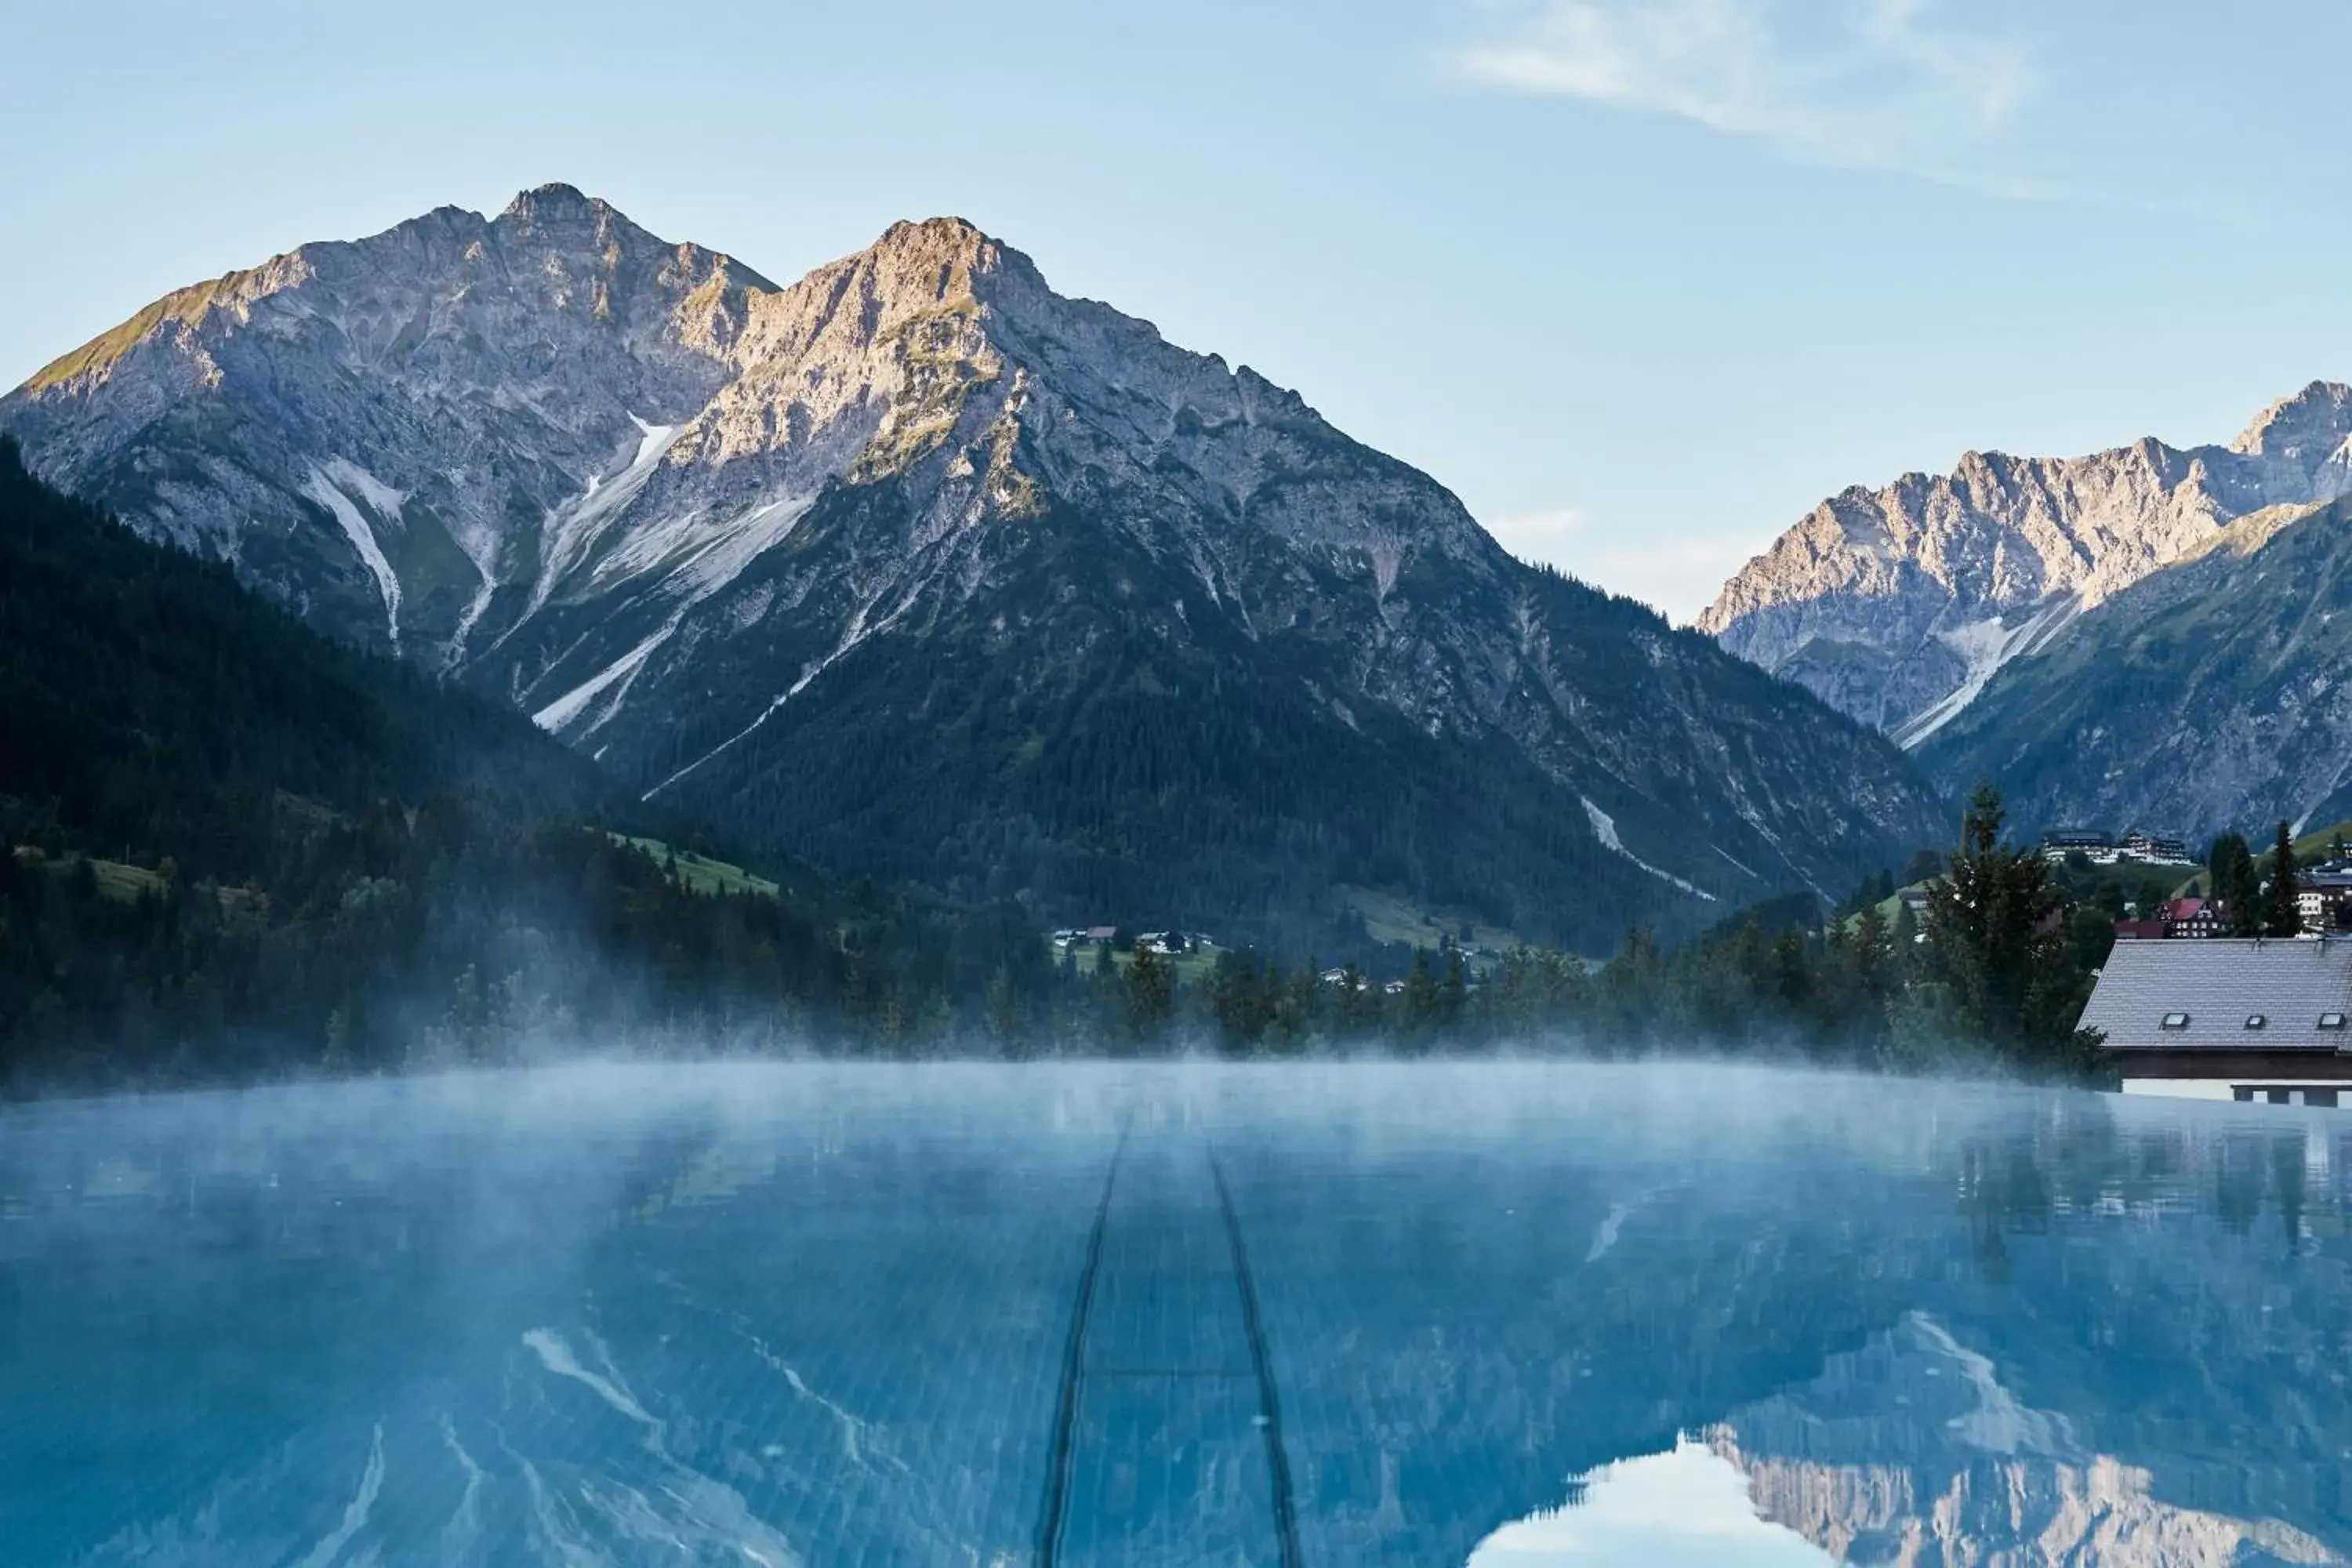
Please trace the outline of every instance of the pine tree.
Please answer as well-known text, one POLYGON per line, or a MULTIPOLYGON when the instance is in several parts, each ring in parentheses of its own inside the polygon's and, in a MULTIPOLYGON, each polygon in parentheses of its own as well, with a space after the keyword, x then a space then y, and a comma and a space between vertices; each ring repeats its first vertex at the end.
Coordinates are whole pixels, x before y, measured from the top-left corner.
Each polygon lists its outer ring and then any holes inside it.
POLYGON ((1916 967, 1921 934, 1917 917, 1910 902, 1899 903, 1895 916, 1889 929, 1888 944, 1890 963, 1898 980, 1908 977, 1916 967))
POLYGON ((1883 1003, 1886 989, 1889 963, 1887 929, 1875 902, 1865 903, 1844 943, 1864 996, 1883 1003))
POLYGON ((1000 963, 992 976, 987 992, 986 1005, 990 1029, 998 1043, 1000 1051, 1006 1056, 1021 1054, 1025 1039, 1027 1020, 1009 967, 1000 963))
POLYGON ((1175 1005, 1175 977, 1172 962, 1159 952, 1154 944, 1138 943, 1128 974, 1128 994, 1130 1026, 1137 1037, 1147 1040, 1157 1039, 1164 1030, 1175 1005))
POLYGON ((2263 934, 2275 938, 2291 938, 2300 933, 2301 926, 2296 868, 2290 826, 2283 821, 2277 824, 2272 871, 2263 893, 2263 934))
POLYGON ((1402 996, 1402 1025, 1407 1043, 1414 1048, 1424 1048, 1434 1035, 1437 1022, 1438 991, 1426 950, 1416 946, 1402 996))
POLYGON ((2234 832, 2217 836, 2208 857, 2210 892, 2221 904, 2221 925, 2224 935, 2248 938, 2261 933, 2263 923, 2259 888, 2247 840, 2234 832))
POLYGON ((1988 783, 1979 785, 1964 816, 1961 843, 1948 857, 1947 877, 1928 889, 1928 979, 1948 987, 1956 1015, 1973 1039, 1996 1050, 2050 1066, 2080 1067, 2088 1051, 2074 1028, 2086 993, 2085 977, 2070 963, 2063 926, 2065 894, 2053 882, 2050 864, 2037 852, 2019 850, 2003 838, 2005 815, 1999 791, 1988 783))
POLYGON ((1338 1030, 1343 1037, 1353 1038, 1369 1035, 1380 1026, 1381 1011, 1381 994, 1356 960, 1350 959, 1343 968, 1339 984, 1339 995, 1336 1009, 1338 1030))

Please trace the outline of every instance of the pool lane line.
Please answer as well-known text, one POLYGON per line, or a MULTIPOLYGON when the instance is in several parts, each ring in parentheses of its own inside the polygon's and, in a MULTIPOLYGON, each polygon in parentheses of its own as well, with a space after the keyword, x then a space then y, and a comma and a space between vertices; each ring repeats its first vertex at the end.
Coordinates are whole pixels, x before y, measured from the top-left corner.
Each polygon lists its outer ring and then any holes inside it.
POLYGON ((1131 1123, 1122 1125, 1100 1196, 1073 1304, 1058 1397, 1055 1431, 1048 1455, 1047 1487, 1040 1520, 1036 1560, 1039 1568, 1055 1568, 1065 1526, 1075 1458, 1075 1430, 1084 1375, 1083 1359, 1089 1318, 1101 1263, 1108 1210, 1130 1128, 1131 1123))
POLYGON ((1297 1539, 1292 1482, 1282 1434, 1278 1399, 1260 1314, 1258 1300, 1238 1218, 1221 1164, 1212 1144, 1207 1155, 1229 1241, 1243 1312, 1244 1330, 1259 1389, 1264 1436, 1270 1469, 1278 1552, 1282 1568, 1303 1568, 1297 1539))

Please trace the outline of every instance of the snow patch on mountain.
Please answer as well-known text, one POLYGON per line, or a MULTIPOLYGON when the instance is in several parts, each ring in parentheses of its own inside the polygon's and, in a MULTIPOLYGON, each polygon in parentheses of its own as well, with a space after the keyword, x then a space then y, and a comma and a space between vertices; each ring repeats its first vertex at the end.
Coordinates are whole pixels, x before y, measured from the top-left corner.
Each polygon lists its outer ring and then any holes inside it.
POLYGON ((624 511, 650 481, 685 426, 681 425, 652 425, 632 414, 628 416, 641 433, 637 450, 621 473, 608 480, 592 473, 581 499, 548 521, 541 567, 529 601, 529 614, 543 608, 561 580, 588 556, 604 527, 624 511))
POLYGON ((1667 882, 1709 903, 1719 901, 1715 895, 1636 856, 1622 843, 1612 817, 1589 797, 1579 795, 1596 837, 1605 847, 1623 858, 1652 876, 1667 882))
POLYGON ((710 517, 698 508, 659 519, 627 536, 599 562, 592 579, 598 586, 608 586, 664 569, 694 603, 733 582, 751 563, 784 540, 814 503, 815 494, 772 500, 737 516, 710 517))
POLYGON ((454 628, 444 662, 446 667, 454 668, 462 663, 470 634, 492 603, 498 585, 495 572, 495 555, 460 539, 459 542, 480 576, 479 584, 454 628))
MULTIPOLYGON (((395 649, 399 643, 399 614, 402 597, 401 585, 368 518, 358 503, 331 479, 329 468, 365 478, 356 467, 338 459, 327 468, 312 464, 303 493, 327 510, 334 518, 375 582, 385 611, 388 637, 395 649)), ((363 494, 393 497, 394 506, 385 515, 387 521, 397 518, 400 497, 386 487, 354 485, 363 494)))
MULTIPOLYGON (((655 652, 676 632, 679 621, 674 617, 594 676, 531 714, 534 723, 551 733, 563 734, 594 700, 616 684, 631 680, 655 652)), ((605 705, 597 722, 586 726, 574 739, 585 737, 618 710, 618 700, 625 695, 625 685, 614 702, 605 705)))
POLYGON ((2012 626, 2006 625, 2007 616, 1997 615, 1935 634, 1966 662, 1967 674, 1958 688, 1893 731, 1895 740, 1907 749, 1916 747, 1975 701, 2002 666, 2049 645, 2084 611, 2081 595, 2064 594, 2012 626))
MULTIPOLYGON (((654 653, 668 641, 701 604, 731 584, 754 560, 787 538, 817 499, 811 495, 783 498, 760 505, 734 521, 703 525, 698 512, 660 523, 614 553, 633 557, 627 575, 638 575, 667 564, 671 571, 663 586, 683 595, 661 626, 601 671, 532 714, 536 724, 577 742, 593 733, 620 713, 635 680, 654 653), (610 689, 613 694, 586 725, 578 723, 590 704, 610 689)), ((765 606, 772 592, 752 595, 765 606)), ((737 631, 743 629, 739 608, 737 631)))
POLYGON ((397 523, 409 499, 409 494, 385 483, 363 468, 345 458, 336 457, 323 465, 324 472, 334 484, 370 508, 375 515, 390 523, 397 523))

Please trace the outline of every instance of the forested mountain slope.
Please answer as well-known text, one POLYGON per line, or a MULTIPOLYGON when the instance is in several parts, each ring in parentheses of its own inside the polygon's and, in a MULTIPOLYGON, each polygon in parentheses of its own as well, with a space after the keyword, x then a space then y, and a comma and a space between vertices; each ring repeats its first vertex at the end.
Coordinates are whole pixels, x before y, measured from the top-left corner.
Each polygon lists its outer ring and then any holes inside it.
POLYGON ((993 980, 1016 1005, 1049 981, 1037 933, 1024 917, 931 910, 881 895, 845 896, 789 868, 774 896, 701 897, 603 826, 675 830, 503 705, 325 637, 241 586, 227 568, 149 542, 26 475, 14 444, 0 438, 0 1089, 251 1078, 268 1072, 476 1058, 526 1043, 562 1051, 620 1044, 635 1029, 690 1026, 715 1045, 737 1032, 765 1043, 824 1041, 856 1033, 874 1007, 978 1005, 993 980))

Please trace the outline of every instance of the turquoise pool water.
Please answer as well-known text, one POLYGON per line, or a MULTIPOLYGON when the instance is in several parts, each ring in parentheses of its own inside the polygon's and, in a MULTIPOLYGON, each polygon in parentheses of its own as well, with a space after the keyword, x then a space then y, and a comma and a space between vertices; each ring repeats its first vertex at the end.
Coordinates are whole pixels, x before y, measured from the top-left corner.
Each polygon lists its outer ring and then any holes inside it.
POLYGON ((52 1563, 1416 1564, 2344 1562, 2352 1537, 2352 1116, 1697 1067, 1484 1065, 1293 1067, 604 1067, 18 1108, 0 1114, 0 1563, 52 1563))

